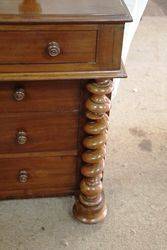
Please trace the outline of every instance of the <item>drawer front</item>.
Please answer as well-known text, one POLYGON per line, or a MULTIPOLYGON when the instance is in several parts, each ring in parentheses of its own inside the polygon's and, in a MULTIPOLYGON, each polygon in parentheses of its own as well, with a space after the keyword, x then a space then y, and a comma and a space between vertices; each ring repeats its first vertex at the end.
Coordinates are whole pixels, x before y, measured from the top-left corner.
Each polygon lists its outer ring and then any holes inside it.
POLYGON ((42 64, 70 63, 86 63, 95 61, 96 47, 96 42, 97 32, 89 30, 82 31, 73 31, 69 30, 65 31, 40 31, 35 31, 0 31, 0 64, 20 64, 18 63, 27 64, 37 63, 42 64))
POLYGON ((45 25, 41 25, 37 24, 33 25, 4 25, 0 26, 0 74, 3 72, 2 79, 11 79, 10 76, 3 74, 8 72, 23 73, 15 79, 26 79, 28 74, 29 79, 34 80, 32 73, 41 73, 42 79, 49 79, 43 75, 44 72, 55 73, 51 75, 52 79, 56 76, 62 79, 72 74, 71 79, 74 79, 78 77, 77 72, 83 72, 87 71, 92 72, 110 71, 115 70, 120 72, 121 66, 121 57, 124 28, 124 24, 120 23, 113 24, 108 23, 104 24, 87 24, 79 25, 75 24, 65 25, 55 25, 51 24, 45 25), (66 75, 62 77, 63 72, 66 72, 66 75), (53 44, 49 44, 52 42, 56 42, 53 44), (55 54, 55 56, 51 56, 51 54, 55 54))
POLYGON ((74 191, 76 187, 76 157, 72 156, 65 156, 61 157, 50 157, 32 158, 4 159, 0 159, 0 169, 1 173, 0 178, 0 198, 5 198, 25 197, 46 196, 53 195, 66 194, 74 191))
POLYGON ((18 114, 4 115, 0 117, 0 153, 11 153, 34 152, 53 151, 72 150, 76 150, 77 146, 78 117, 78 113, 49 113, 45 112, 41 113, 33 112, 35 113, 23 114, 18 114))
POLYGON ((12 84, 14 83, 6 83, 0 85, 0 112, 6 112, 8 113, 13 112, 17 113, 18 112, 34 112, 39 111, 37 112, 50 111, 71 111, 78 110, 79 106, 80 98, 80 86, 79 81, 74 80, 72 81, 62 81, 40 82, 29 82, 27 83, 23 82, 18 84, 18 83, 12 84))

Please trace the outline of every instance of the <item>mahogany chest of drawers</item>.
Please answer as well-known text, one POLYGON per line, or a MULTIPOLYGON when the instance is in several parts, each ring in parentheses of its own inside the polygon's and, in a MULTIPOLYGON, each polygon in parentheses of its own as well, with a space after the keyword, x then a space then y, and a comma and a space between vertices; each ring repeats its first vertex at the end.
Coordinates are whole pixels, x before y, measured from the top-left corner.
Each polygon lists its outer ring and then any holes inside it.
POLYGON ((101 221, 106 215, 106 209, 102 181, 103 176, 109 112, 111 104, 110 100, 113 89, 112 80, 118 77, 127 77, 121 61, 121 54, 124 28, 125 22, 131 22, 131 17, 122 0, 86 0, 82 1, 36 0, 10 1, 0 1, 0 134, 0 199, 39 197, 46 197, 75 194, 76 199, 73 211, 76 218, 85 223, 95 223, 101 221))

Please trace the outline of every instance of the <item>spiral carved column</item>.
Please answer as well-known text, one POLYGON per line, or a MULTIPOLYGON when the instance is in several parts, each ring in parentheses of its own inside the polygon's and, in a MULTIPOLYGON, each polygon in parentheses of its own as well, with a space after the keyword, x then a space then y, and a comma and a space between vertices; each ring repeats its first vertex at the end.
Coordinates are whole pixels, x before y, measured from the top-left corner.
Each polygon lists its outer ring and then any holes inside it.
POLYGON ((108 113, 110 109, 111 105, 111 101, 107 95, 111 94, 113 87, 111 80, 96 80, 95 82, 89 83, 86 85, 88 91, 91 95, 87 100, 85 104, 86 108, 86 112, 87 122, 84 128, 85 133, 89 135, 83 140, 83 145, 85 149, 82 155, 83 164, 81 168, 81 173, 83 177, 80 184, 80 193, 76 200, 73 210, 74 216, 79 220, 84 223, 96 223, 104 219, 107 213, 107 209, 105 203, 102 181, 104 167, 104 163, 106 151, 106 147, 108 124, 108 113))

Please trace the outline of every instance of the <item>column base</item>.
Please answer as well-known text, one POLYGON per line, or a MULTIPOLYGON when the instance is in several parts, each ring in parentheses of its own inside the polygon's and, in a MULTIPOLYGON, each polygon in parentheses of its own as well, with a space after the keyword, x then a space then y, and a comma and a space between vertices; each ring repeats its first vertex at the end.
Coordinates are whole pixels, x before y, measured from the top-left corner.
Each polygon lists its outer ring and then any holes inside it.
POLYGON ((85 206, 80 202, 78 198, 77 198, 74 205, 73 210, 74 217, 80 221, 81 222, 87 224, 95 224, 99 222, 103 221, 107 214, 107 209, 104 198, 100 204, 96 206, 85 206))

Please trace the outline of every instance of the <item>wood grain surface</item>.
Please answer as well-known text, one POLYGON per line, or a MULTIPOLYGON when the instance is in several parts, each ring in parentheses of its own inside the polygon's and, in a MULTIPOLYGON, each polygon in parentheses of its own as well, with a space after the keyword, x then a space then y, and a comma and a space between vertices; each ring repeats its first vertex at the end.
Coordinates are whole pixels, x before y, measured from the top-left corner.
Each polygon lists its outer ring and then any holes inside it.
POLYGON ((131 21, 131 17, 128 10, 124 4, 123 0, 105 0, 101 1, 97 0, 86 0, 82 1, 74 0, 60 0, 62 1, 56 0, 0 0, 0 22, 36 22, 40 23, 57 22, 119 22, 125 22, 131 21))
POLYGON ((37 113, 13 114, 0 115, 0 129, 1 133, 0 140, 0 153, 13 153, 36 152, 70 150, 75 150, 77 147, 78 118, 78 112, 70 113, 59 113, 35 112, 37 113), (18 144, 17 140, 17 136, 19 131, 25 131, 27 135, 27 142, 23 145, 18 144))
POLYGON ((43 31, 37 30, 39 31, 0 31, 0 64, 20 64, 39 63, 39 64, 72 63, 95 62, 96 44, 97 35, 96 31, 74 31, 70 30, 64 31, 43 31), (60 47, 60 54, 52 58, 47 51, 49 43, 53 41, 58 43, 60 47))
POLYGON ((31 197, 38 196, 38 197, 47 195, 48 196, 52 196, 58 194, 66 194, 71 192, 75 190, 76 182, 76 157, 72 156, 67 156, 61 157, 49 157, 43 158, 37 157, 33 158, 7 159, 0 159, 0 167, 1 171, 0 180, 0 198, 6 198, 31 197), (19 179, 19 175, 22 170, 27 171, 27 180, 25 183, 21 183, 19 179))
POLYGON ((10 113, 41 112, 74 112, 79 110, 80 96, 80 81, 75 80, 67 81, 63 81, 46 81, 42 82, 38 81, 34 82, 12 82, 0 83, 0 110, 1 114, 4 113, 10 113), (15 94, 19 89, 23 89, 25 95, 22 101, 18 101, 15 98, 15 94))

